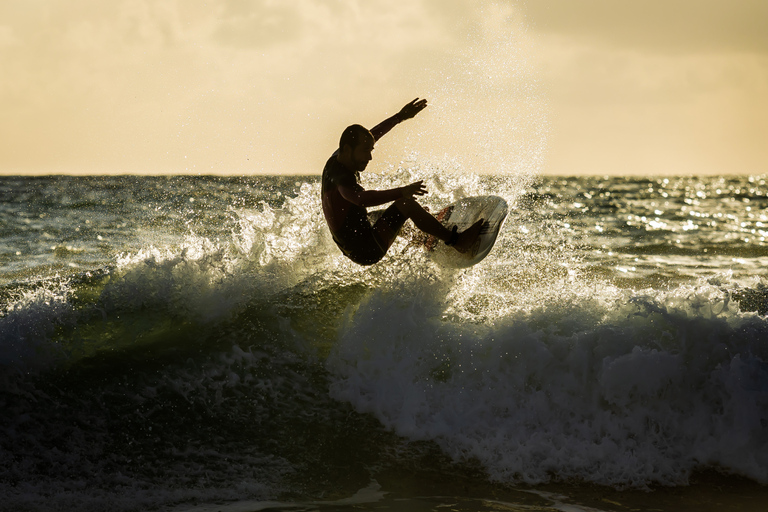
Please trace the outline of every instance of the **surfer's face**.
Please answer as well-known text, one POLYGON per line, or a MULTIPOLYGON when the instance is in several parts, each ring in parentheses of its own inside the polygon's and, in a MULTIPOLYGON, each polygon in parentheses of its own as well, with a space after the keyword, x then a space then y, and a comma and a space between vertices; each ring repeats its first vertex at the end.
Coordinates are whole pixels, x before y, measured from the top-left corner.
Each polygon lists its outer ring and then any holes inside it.
POLYGON ((355 171, 363 171, 372 159, 372 154, 374 147, 374 140, 370 139, 371 140, 364 140, 358 144, 352 152, 352 161, 355 171))

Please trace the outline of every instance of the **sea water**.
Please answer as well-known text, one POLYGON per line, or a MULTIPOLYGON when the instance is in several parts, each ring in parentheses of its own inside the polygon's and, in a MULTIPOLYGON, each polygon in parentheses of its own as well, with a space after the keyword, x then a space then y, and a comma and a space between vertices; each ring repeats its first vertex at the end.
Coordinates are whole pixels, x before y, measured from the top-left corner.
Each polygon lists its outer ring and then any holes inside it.
POLYGON ((318 176, 262 177, 0 177, 0 510, 624 510, 718 510, 718 500, 729 500, 737 511, 765 505, 768 470, 768 293, 763 285, 768 254, 768 198, 764 176, 625 178, 479 176, 411 164, 380 175, 366 173, 364 186, 377 189, 424 179, 431 193, 422 200, 433 212, 462 196, 500 194, 510 204, 510 214, 491 254, 481 264, 462 270, 440 268, 412 239, 409 226, 382 262, 362 268, 344 258, 331 239, 321 213, 318 176), (725 498, 717 489, 737 489, 725 498))

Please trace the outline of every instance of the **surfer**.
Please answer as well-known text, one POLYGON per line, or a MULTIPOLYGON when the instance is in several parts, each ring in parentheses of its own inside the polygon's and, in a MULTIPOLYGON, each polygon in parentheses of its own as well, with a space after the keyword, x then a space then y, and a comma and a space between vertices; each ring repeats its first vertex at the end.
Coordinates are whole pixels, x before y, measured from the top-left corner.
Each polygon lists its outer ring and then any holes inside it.
POLYGON ((358 183, 359 175, 371 160, 375 142, 401 122, 414 117, 427 106, 427 100, 417 98, 404 106, 400 111, 369 130, 360 125, 351 125, 344 130, 340 139, 339 148, 328 160, 323 170, 321 195, 324 215, 334 240, 343 253, 357 264, 371 265, 383 258, 406 220, 410 218, 420 230, 443 241, 460 252, 468 251, 479 235, 483 222, 482 218, 467 229, 459 233, 456 227, 450 230, 444 226, 413 198, 428 193, 422 179, 403 187, 384 190, 366 190, 358 183), (390 202, 394 203, 382 212, 371 212, 371 218, 377 218, 372 225, 366 208, 382 205, 390 202))

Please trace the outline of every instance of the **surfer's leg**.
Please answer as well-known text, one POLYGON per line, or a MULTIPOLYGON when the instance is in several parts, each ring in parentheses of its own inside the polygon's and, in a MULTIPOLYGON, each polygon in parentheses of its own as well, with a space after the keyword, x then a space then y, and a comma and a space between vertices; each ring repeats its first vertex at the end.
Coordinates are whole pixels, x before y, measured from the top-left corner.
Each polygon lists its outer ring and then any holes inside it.
POLYGON ((395 205, 391 205, 381 214, 373 225, 373 231, 381 249, 386 253, 406 221, 409 218, 399 210, 395 205))
POLYGON ((441 240, 446 241, 450 240, 452 233, 449 229, 444 226, 412 197, 397 200, 394 204, 402 214, 411 219, 420 230, 441 240))
POLYGON ((458 234, 457 240, 454 246, 456 250, 463 253, 470 250, 477 239, 485 223, 485 219, 480 219, 467 229, 458 234))
MULTIPOLYGON (((411 219, 420 230, 445 242, 451 242, 453 232, 443 225, 413 198, 404 198, 399 200, 395 201, 394 205, 406 216, 411 219)), ((453 244, 457 251, 462 252, 469 250, 479 235, 484 220, 481 219, 467 229, 458 234, 457 238, 453 244)))

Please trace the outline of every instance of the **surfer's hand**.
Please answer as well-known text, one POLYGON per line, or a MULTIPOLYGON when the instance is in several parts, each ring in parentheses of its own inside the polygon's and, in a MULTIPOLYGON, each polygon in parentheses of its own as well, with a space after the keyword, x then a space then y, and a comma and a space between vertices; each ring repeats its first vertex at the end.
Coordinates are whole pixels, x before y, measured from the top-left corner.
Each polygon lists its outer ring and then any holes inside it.
POLYGON ((427 194, 427 190, 425 185, 423 183, 423 179, 401 188, 403 198, 415 196, 421 196, 427 194))
POLYGON ((397 115, 400 121, 412 118, 424 109, 427 105, 427 99, 422 99, 416 98, 402 108, 397 115))

